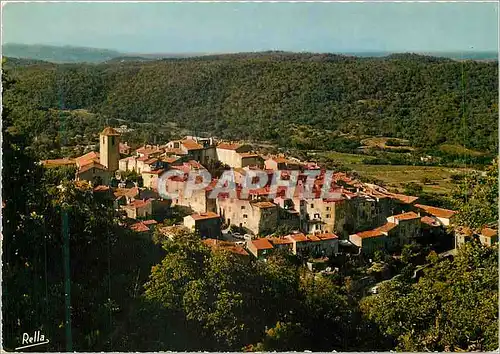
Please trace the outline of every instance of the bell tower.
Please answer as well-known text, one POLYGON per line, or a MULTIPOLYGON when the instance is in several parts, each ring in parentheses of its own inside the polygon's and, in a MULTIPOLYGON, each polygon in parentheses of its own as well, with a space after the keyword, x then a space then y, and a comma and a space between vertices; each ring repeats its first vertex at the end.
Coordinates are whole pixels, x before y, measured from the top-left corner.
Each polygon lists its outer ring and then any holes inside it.
POLYGON ((119 164, 119 160, 120 156, 119 152, 120 134, 114 129, 110 127, 106 127, 100 134, 99 138, 100 140, 100 163, 106 167, 109 171, 113 172, 118 170, 119 164))

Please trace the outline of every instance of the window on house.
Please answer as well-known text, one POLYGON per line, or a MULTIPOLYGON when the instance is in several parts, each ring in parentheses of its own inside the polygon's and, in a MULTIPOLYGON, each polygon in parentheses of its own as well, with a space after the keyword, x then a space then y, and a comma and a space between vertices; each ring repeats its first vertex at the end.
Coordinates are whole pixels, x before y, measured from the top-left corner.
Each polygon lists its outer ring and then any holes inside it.
POLYGON ((326 207, 326 211, 330 211, 330 207, 326 207))
POLYGON ((315 213, 314 216, 314 218, 320 218, 320 214, 319 213, 315 213))
POLYGON ((241 210, 244 210, 245 208, 245 206, 241 206, 241 210))
POLYGON ((243 214, 243 218, 248 218, 247 214, 243 214))
POLYGON ((326 218, 331 218, 331 214, 326 214, 326 218))
POLYGON ((310 208, 314 208, 314 204, 310 204, 310 208))

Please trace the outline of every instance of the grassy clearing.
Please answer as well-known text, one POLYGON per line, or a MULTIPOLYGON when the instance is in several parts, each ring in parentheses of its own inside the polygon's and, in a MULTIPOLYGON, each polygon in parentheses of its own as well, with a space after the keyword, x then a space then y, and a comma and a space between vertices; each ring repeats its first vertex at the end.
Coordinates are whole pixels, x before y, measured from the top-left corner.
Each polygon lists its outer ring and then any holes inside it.
POLYGON ((365 155, 359 154, 355 154, 336 152, 332 151, 327 153, 321 154, 325 157, 332 161, 334 161, 343 164, 362 164, 364 159, 365 160, 371 160, 375 158, 376 157, 365 155))
POLYGON ((413 150, 415 149, 409 146, 409 141, 404 139, 397 138, 379 137, 369 137, 371 138, 366 138, 360 141, 362 142, 360 143, 367 147, 377 147, 385 149, 394 150, 398 150, 403 149, 408 150, 413 150), (390 146, 386 145, 386 143, 389 139, 394 140, 400 142, 402 146, 390 146))
POLYGON ((452 189, 452 184, 450 179, 451 175, 466 172, 466 169, 447 168, 443 167, 425 166, 410 166, 388 165, 374 165, 352 164, 347 166, 358 173, 362 176, 382 181, 388 186, 403 191, 403 184, 412 182, 422 185, 424 192, 437 193, 447 193, 452 189), (422 184, 424 178, 429 179, 432 184, 422 184))
POLYGON ((449 154, 455 155, 476 156, 480 156, 484 155, 484 153, 466 148, 460 145, 448 144, 443 144, 439 146, 439 150, 449 154))

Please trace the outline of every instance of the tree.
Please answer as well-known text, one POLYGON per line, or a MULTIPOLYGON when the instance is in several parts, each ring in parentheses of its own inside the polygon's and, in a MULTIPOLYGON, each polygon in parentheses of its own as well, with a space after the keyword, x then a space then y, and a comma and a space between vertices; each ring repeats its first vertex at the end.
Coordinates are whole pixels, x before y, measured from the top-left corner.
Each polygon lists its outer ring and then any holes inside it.
POLYGON ((473 229, 479 229, 486 225, 492 224, 496 224, 498 219, 498 163, 496 162, 489 167, 484 176, 477 173, 471 173, 457 183, 452 193, 452 201, 458 212, 456 219, 459 225, 467 226, 473 229))
POLYGON ((400 281, 391 281, 380 286, 378 294, 365 298, 361 303, 361 307, 368 318, 378 324, 384 333, 397 340, 397 350, 410 351, 478 350, 483 351, 495 350, 498 346, 498 328, 496 324, 498 320, 498 269, 497 248, 484 247, 477 243, 471 243, 459 249, 455 260, 441 260, 437 257, 430 259, 430 265, 417 283, 412 284, 408 279, 400 281))

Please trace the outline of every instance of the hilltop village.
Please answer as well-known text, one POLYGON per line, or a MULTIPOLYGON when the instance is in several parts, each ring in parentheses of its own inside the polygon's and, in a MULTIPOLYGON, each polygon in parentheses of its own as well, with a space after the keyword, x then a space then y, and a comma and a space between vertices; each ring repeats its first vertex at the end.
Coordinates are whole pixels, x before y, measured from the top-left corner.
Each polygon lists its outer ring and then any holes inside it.
POLYGON ((343 252, 372 255, 378 250, 396 254, 406 245, 412 243, 431 245, 443 251, 453 250, 474 237, 489 247, 498 241, 497 230, 490 228, 474 231, 453 226, 456 211, 420 204, 417 197, 391 192, 380 186, 362 182, 346 173, 335 172, 327 189, 335 194, 335 198, 323 198, 320 191, 325 189, 325 170, 313 162, 302 161, 281 155, 265 156, 244 143, 221 141, 215 139, 190 136, 161 145, 145 145, 133 150, 127 143, 121 143, 119 130, 107 126, 99 135, 99 152, 91 152, 73 159, 46 160, 41 162, 48 168, 56 166, 76 166, 76 183, 89 183, 95 193, 109 193, 113 199, 116 212, 124 226, 150 239, 154 230, 168 238, 174 237, 180 229, 196 232, 209 247, 222 248, 241 256, 263 259, 275 250, 285 250, 304 259, 315 260, 328 260, 343 252), (250 190, 247 196, 238 192, 235 199, 223 194, 212 200, 208 195, 217 183, 217 174, 232 168, 237 192, 250 171, 260 171, 272 176, 277 170, 285 181, 292 170, 298 172, 298 187, 291 196, 281 187, 275 196, 269 183, 260 188, 250 190), (189 172, 209 171, 213 179, 206 187, 185 193, 189 172), (307 178, 307 171, 318 171, 310 196, 304 197, 299 185, 307 178), (177 193, 175 199, 163 199, 159 192, 161 175, 174 170, 179 173, 165 180, 164 190, 177 193), (163 220, 171 216, 174 210, 182 214, 182 221, 175 225, 164 225, 163 220), (142 176, 142 186, 127 179, 129 175, 142 176))

